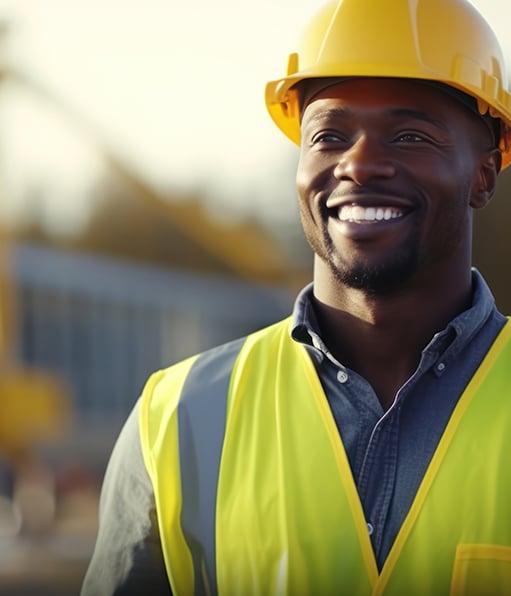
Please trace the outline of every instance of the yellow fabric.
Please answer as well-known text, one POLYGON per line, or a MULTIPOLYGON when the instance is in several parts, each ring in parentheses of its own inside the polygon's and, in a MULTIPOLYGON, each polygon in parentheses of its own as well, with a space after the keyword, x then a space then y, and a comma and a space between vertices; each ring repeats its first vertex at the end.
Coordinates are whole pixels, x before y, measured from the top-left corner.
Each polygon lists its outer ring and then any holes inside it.
POLYGON ((511 388, 509 366, 511 359, 511 323, 507 323, 459 401, 435 453, 412 506, 383 569, 375 594, 400 594, 412 591, 418 595, 444 594, 497 595, 511 594, 511 583, 504 581, 504 577, 510 578, 509 563, 511 559, 511 478, 509 460, 511 449, 511 388), (485 556, 474 556, 484 551, 485 556))
POLYGON ((478 596, 490 594, 511 594, 511 547, 507 547, 495 545, 475 544, 477 545, 465 544, 459 546, 456 552, 451 594, 455 596, 478 596))
POLYGON ((377 572, 361 507, 351 476, 349 465, 313 364, 302 346, 289 339, 289 322, 249 337, 233 371, 228 408, 227 426, 219 480, 217 530, 217 567, 219 594, 267 595, 272 594, 329 594, 345 583, 347 575, 350 595, 367 594, 377 572), (346 543, 354 547, 345 549, 346 543))
MULTIPOLYGON (((334 594, 403 596, 511 594, 511 476, 508 469, 511 450, 511 406, 508 364, 511 360, 511 323, 504 328, 456 407, 380 576, 378 575, 362 510, 346 457, 318 377, 304 348, 289 338, 289 319, 249 337, 241 350, 231 376, 225 436, 218 483, 216 533, 218 593, 222 596, 287 594, 291 596, 334 594)), ((190 555, 179 527, 178 515, 180 504, 176 430, 173 412, 188 364, 165 374, 148 388, 145 399, 146 459, 156 490, 166 562, 174 581, 172 585, 175 595, 191 594, 192 576, 190 555), (175 462, 175 476, 169 473, 169 461, 175 462)))
POLYGON ((194 580, 192 560, 188 546, 184 538, 179 519, 182 504, 178 444, 177 405, 184 382, 196 357, 186 360, 166 370, 156 373, 148 380, 141 399, 140 420, 141 441, 145 464, 152 481, 154 491, 164 558, 172 590, 174 596, 192 595, 194 591, 194 580))

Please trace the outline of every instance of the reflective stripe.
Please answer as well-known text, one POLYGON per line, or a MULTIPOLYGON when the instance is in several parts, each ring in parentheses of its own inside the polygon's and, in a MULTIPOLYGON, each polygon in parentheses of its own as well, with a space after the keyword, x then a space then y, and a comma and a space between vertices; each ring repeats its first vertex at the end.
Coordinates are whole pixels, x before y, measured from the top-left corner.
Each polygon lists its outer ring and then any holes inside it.
POLYGON ((195 595, 217 594, 215 537, 216 502, 219 469, 225 429, 226 409, 231 375, 234 363, 246 339, 243 338, 202 354, 193 364, 184 384, 178 409, 179 444, 182 493, 182 501, 181 526, 193 558, 195 595))

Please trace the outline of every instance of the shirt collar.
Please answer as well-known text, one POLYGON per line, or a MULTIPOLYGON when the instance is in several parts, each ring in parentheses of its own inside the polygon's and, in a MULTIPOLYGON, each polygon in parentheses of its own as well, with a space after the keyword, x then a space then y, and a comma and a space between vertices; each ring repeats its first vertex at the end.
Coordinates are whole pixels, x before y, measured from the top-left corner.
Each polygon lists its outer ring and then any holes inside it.
MULTIPOLYGON (((434 351, 445 361, 454 357, 467 345, 488 319, 495 308, 495 301, 492 293, 482 276, 476 269, 472 269, 472 305, 466 310, 454 318, 443 331, 435 334, 425 350, 434 351)), ((319 327, 313 307, 313 283, 310 283, 301 290, 295 301, 293 311, 293 322, 291 332, 292 338, 296 341, 315 348, 331 359, 331 356, 321 337, 319 327)))
POLYGON ((435 335, 426 349, 435 348, 445 364, 463 350, 482 327, 496 308, 493 294, 481 274, 474 268, 472 272, 472 305, 453 319, 444 330, 435 335))

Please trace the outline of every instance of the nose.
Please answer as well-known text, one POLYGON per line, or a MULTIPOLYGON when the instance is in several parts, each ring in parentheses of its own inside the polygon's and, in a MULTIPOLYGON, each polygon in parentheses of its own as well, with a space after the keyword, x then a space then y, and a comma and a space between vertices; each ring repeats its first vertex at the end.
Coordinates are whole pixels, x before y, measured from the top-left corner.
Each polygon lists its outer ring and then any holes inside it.
POLYGON ((395 167, 383 148, 376 142, 369 139, 367 135, 362 135, 339 157, 338 162, 334 170, 334 176, 339 180, 349 180, 360 186, 362 186, 370 180, 376 178, 392 178, 395 174, 395 167))

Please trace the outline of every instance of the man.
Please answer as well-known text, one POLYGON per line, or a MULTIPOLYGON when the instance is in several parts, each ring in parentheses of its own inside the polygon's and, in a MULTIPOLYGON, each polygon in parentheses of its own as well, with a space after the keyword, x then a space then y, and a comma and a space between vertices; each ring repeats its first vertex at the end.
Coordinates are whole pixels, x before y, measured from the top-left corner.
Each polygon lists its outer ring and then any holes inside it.
POLYGON ((511 409, 509 372, 511 327, 499 312, 481 275, 471 268, 472 214, 491 200, 500 168, 510 162, 511 101, 501 51, 491 29, 465 0, 346 0, 327 5, 310 24, 299 52, 290 56, 288 76, 268 84, 266 101, 274 121, 301 149, 296 182, 303 228, 314 253, 314 282, 299 294, 292 317, 269 328, 184 361, 152 376, 114 451, 105 482, 97 547, 83 587, 85 595, 158 593, 239 595, 302 594, 392 595, 509 594, 511 589, 511 409))

